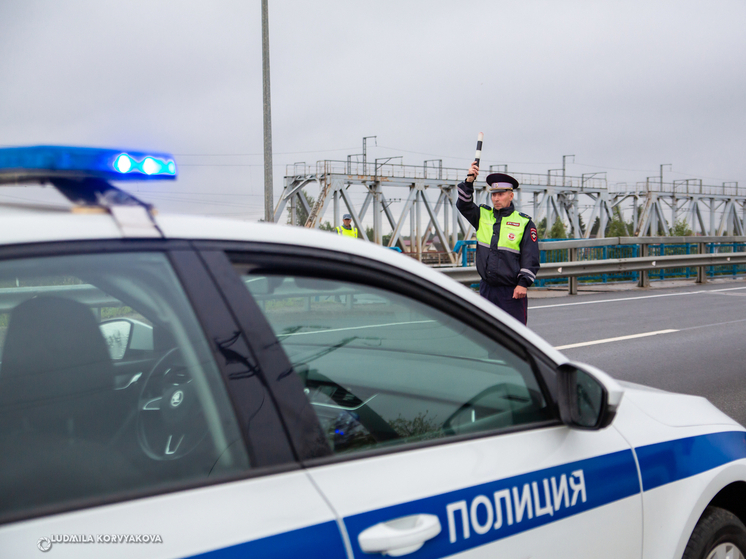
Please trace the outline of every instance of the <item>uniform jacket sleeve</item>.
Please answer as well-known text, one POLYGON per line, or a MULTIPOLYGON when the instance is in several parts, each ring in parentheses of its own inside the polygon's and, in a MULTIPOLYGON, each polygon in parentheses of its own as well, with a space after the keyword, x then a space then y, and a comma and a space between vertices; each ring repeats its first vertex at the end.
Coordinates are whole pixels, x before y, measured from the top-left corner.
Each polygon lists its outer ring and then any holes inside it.
POLYGON ((536 226, 531 219, 525 228, 525 232, 521 241, 520 250, 520 270, 518 274, 518 285, 525 287, 530 287, 535 280, 540 267, 540 263, 538 241, 538 236, 536 226))
POLYGON ((474 183, 464 181, 458 185, 457 189, 458 193, 457 207, 460 212, 476 230, 479 226, 480 212, 479 206, 474 203, 473 195, 474 189, 474 183))

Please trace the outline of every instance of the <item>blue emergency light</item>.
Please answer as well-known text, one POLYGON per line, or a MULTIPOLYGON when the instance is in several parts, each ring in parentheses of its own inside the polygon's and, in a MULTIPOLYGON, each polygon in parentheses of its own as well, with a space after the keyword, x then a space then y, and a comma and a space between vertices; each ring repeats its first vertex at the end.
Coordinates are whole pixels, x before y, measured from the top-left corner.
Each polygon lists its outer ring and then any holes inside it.
POLYGON ((0 183, 12 183, 59 178, 96 178, 114 181, 174 180, 177 175, 177 169, 172 155, 160 153, 94 148, 54 146, 34 146, 0 149, 0 183))

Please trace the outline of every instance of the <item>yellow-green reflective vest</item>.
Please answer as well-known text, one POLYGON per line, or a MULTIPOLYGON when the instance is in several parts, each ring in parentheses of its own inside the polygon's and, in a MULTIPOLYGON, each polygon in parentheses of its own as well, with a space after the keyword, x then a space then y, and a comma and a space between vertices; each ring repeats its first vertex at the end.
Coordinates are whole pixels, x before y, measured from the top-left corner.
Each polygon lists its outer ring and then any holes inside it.
MULTIPOLYGON (((527 225, 530 219, 521 215, 519 211, 515 211, 508 216, 501 218, 500 233, 497 245, 498 250, 506 250, 511 252, 520 253, 520 244, 527 225)), ((478 244, 489 248, 494 232, 493 228, 496 221, 493 209, 480 206, 480 214, 479 227, 476 235, 478 244)))
POLYGON ((357 238, 358 236, 358 232, 357 228, 353 227, 349 230, 345 228, 342 226, 338 226, 337 228, 336 226, 336 231, 339 235, 353 237, 357 238))

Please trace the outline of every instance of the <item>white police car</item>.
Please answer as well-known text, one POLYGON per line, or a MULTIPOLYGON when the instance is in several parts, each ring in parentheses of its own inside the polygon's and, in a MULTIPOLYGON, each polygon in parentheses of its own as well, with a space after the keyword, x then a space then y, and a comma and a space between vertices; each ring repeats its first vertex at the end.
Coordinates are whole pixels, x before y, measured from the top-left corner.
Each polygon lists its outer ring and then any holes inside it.
POLYGON ((70 200, 69 208, 32 206, 0 220, 0 556, 209 558, 264 557, 368 558, 383 555, 415 557, 650 558, 743 558, 746 549, 746 436, 743 428, 702 399, 619 383, 592 367, 573 364, 536 335, 469 290, 410 259, 371 244, 304 229, 160 214, 108 184, 112 180, 176 178, 176 167, 171 156, 104 150, 36 147, 0 150, 0 184, 52 184, 70 200))

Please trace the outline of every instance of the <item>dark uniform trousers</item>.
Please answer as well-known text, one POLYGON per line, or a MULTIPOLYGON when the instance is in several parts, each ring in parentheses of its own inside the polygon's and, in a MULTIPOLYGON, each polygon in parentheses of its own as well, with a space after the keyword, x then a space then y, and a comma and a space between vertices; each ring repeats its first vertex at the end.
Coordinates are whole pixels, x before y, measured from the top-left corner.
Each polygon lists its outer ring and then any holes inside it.
POLYGON ((527 324, 527 314, 528 298, 514 299, 513 295, 515 287, 502 285, 491 285, 482 279, 479 286, 479 291, 480 295, 499 307, 501 309, 525 325, 527 324))

